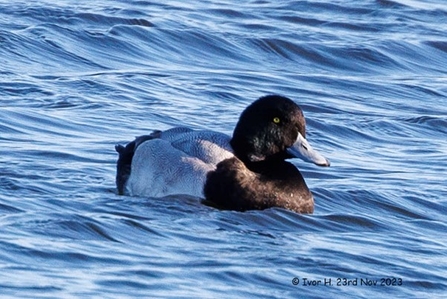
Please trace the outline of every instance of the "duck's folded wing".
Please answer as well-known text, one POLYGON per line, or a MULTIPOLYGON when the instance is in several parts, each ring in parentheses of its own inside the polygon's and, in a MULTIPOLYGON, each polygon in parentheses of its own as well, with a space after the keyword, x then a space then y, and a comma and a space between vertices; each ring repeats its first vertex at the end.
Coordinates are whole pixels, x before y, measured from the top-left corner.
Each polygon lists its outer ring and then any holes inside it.
POLYGON ((127 184, 127 189, 130 195, 136 196, 155 197, 162 197, 177 194, 185 194, 196 197, 203 197, 203 188, 207 173, 213 169, 213 165, 208 164, 203 162, 199 159, 188 155, 182 151, 175 149, 169 142, 158 138, 142 144, 136 149, 132 162, 132 171, 127 184))
POLYGON ((225 134, 211 131, 204 130, 200 131, 192 131, 184 133, 171 143, 173 147, 184 152, 188 155, 199 159, 205 163, 215 165, 224 160, 234 156, 230 143, 230 137, 225 134))

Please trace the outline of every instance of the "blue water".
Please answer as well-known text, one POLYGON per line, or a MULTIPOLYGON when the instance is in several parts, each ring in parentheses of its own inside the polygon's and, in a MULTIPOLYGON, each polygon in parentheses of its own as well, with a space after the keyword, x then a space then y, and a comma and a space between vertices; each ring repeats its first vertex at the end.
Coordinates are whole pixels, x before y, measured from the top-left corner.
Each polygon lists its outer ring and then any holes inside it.
POLYGON ((0 1, 0 292, 2 298, 336 298, 447 298, 447 183, 447 4, 444 0, 286 1, 261 0, 245 1, 92 1, 0 1), (231 133, 241 111, 255 99, 270 92, 291 96, 304 110, 308 125, 308 140, 333 163, 327 169, 296 161, 316 199, 314 215, 301 215, 281 209, 243 212, 221 211, 201 204, 198 198, 175 197, 159 199, 118 196, 114 187, 116 144, 131 141, 134 136, 179 125, 231 133))

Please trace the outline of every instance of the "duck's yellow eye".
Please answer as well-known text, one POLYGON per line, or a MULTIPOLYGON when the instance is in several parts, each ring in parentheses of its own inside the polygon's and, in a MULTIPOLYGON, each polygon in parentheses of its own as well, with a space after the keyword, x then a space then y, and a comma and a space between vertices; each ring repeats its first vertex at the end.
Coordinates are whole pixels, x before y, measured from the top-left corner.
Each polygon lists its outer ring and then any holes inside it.
POLYGON ((274 116, 273 121, 275 124, 279 124, 280 122, 280 118, 279 117, 275 117, 274 116))

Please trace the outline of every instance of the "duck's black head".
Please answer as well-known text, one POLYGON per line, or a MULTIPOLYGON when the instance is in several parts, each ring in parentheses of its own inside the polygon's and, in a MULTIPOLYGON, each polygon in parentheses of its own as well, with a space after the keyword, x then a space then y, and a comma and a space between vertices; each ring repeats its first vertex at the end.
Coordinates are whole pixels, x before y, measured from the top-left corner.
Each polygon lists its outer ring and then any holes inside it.
POLYGON ((269 95, 260 98, 254 102, 243 111, 233 133, 233 137, 231 143, 237 157, 246 164, 254 162, 264 161, 272 159, 285 159, 295 157, 299 157, 307 161, 311 161, 318 165, 329 166, 329 162, 310 147, 305 138, 306 132, 306 125, 304 116, 300 107, 290 99, 279 95, 269 95))

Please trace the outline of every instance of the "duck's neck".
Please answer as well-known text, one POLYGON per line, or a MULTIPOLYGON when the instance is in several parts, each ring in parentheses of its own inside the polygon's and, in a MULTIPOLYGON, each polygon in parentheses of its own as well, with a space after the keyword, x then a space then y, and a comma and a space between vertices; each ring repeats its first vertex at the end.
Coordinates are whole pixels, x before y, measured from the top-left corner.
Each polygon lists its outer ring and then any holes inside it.
POLYGON ((278 157, 270 157, 266 160, 254 162, 244 162, 247 168, 263 177, 280 181, 284 182, 293 181, 295 184, 298 179, 298 181, 303 180, 300 172, 295 166, 278 155, 278 157))
POLYGON ((277 147, 272 145, 271 148, 272 152, 268 152, 265 148, 262 148, 257 139, 253 138, 251 142, 248 142, 246 138, 239 138, 235 135, 230 141, 230 144, 234 152, 235 156, 251 169, 250 165, 253 165, 253 167, 258 167, 255 165, 276 164, 274 163, 284 162, 285 159, 292 158, 285 150, 280 151, 277 147))

